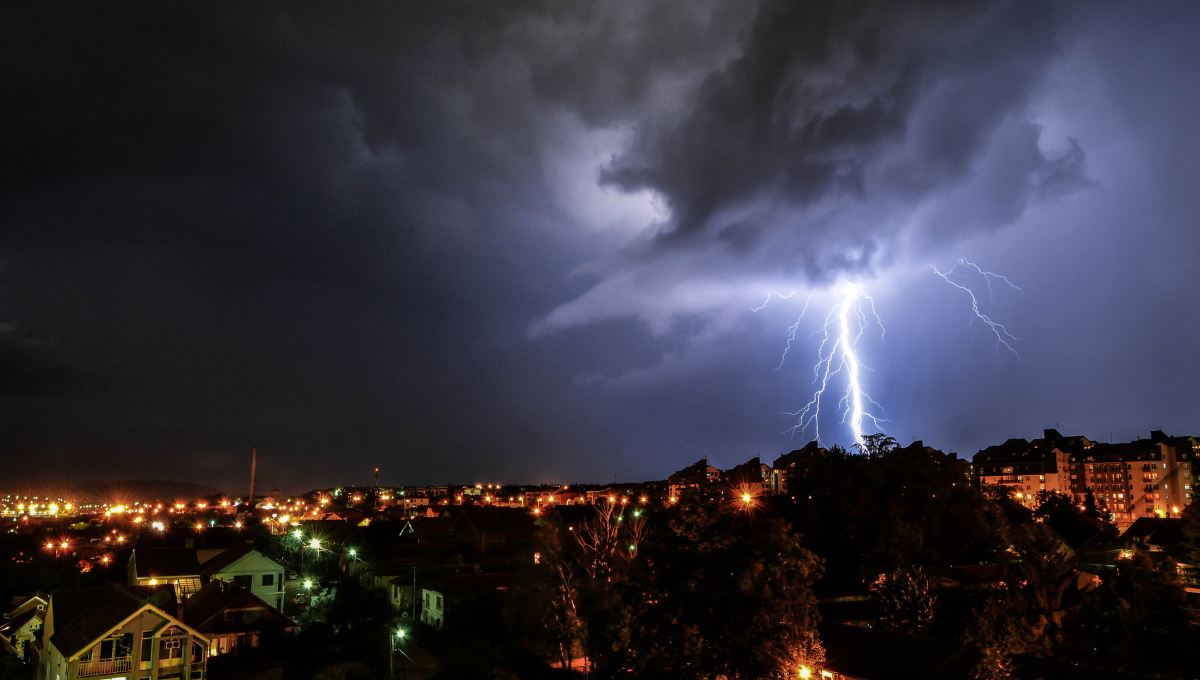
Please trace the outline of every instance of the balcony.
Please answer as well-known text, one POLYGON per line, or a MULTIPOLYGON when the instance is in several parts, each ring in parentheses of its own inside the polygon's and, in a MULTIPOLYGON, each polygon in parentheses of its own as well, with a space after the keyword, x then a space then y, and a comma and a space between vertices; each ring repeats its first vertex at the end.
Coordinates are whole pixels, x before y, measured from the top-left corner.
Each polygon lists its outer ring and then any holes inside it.
POLYGON ((80 662, 77 671, 77 677, 86 677, 97 676, 121 673, 130 671, 132 666, 132 657, 127 656, 111 659, 103 659, 80 662))

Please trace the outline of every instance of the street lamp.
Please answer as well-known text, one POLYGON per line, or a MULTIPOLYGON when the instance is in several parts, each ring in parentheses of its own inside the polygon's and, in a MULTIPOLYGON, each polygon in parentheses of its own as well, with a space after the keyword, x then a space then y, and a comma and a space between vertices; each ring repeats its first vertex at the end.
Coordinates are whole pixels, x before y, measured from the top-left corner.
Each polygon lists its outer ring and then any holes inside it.
POLYGON ((394 655, 397 650, 397 645, 402 642, 406 632, 402 629, 398 629, 395 636, 390 639, 389 668, 389 675, 394 676, 394 655))
POLYGON ((306 579, 303 584, 303 587, 306 589, 311 590, 313 583, 311 579, 306 579))

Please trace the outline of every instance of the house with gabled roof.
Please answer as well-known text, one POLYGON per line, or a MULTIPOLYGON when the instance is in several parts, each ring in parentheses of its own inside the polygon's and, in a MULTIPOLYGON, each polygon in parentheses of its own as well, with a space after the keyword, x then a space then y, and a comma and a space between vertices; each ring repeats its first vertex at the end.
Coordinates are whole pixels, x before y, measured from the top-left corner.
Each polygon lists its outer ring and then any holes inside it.
POLYGON ((223 580, 212 580, 184 602, 181 618, 188 625, 210 639, 214 676, 219 676, 218 667, 234 665, 226 657, 237 656, 244 657, 257 649, 264 635, 292 633, 297 629, 297 625, 277 609, 250 591, 223 580))
POLYGON ((49 597, 46 593, 39 591, 33 595, 14 598, 13 605, 4 615, 4 619, 0 624, 0 646, 7 653, 21 659, 27 663, 32 657, 34 643, 40 634, 49 597))
POLYGON ((175 617, 175 586, 165 584, 154 586, 119 586, 113 585, 53 591, 51 595, 40 640, 36 680, 63 680, 136 678, 140 680, 204 680, 210 642, 208 638, 175 617))
POLYGON ((251 592, 276 609, 282 609, 284 593, 284 577, 285 571, 283 565, 267 557, 248 543, 241 543, 228 549, 204 563, 200 568, 201 575, 207 580, 218 580, 234 584, 251 592))
POLYGON ((127 584, 133 586, 154 586, 169 584, 175 587, 177 601, 181 601, 202 587, 201 571, 195 548, 158 547, 157 548, 138 548, 133 551, 128 564, 127 573, 127 584))

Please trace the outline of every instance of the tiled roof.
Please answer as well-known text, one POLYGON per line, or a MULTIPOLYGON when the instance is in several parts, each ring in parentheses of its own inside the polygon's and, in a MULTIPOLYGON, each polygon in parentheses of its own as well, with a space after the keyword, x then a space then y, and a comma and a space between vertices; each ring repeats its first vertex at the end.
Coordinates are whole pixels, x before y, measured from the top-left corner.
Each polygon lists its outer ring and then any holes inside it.
POLYGON ((199 576, 201 572, 195 549, 173 548, 144 548, 134 550, 133 558, 138 578, 172 578, 184 576, 199 576))
POLYGON ((204 563, 200 570, 201 575, 210 577, 219 572, 233 563, 255 550, 252 544, 246 543, 240 543, 229 548, 204 563))
POLYGON ((92 644, 99 638, 133 614, 147 602, 122 588, 110 586, 53 591, 51 611, 54 618, 54 633, 50 639, 60 653, 69 658, 92 644))
POLYGON ((194 628, 199 628, 226 609, 237 604, 239 608, 255 607, 269 611, 274 617, 288 627, 295 626, 293 622, 253 593, 237 586, 223 581, 212 581, 185 601, 183 609, 183 619, 186 624, 194 628))
POLYGON ((36 617, 40 612, 35 609, 31 609, 27 611, 0 626, 0 637, 6 639, 11 639, 12 635, 32 619, 36 617))
POLYGON ((1121 540, 1127 541, 1145 538, 1150 540, 1159 545, 1171 545, 1181 540, 1183 527, 1183 520, 1179 518, 1160 518, 1143 517, 1138 519, 1121 535, 1121 540))

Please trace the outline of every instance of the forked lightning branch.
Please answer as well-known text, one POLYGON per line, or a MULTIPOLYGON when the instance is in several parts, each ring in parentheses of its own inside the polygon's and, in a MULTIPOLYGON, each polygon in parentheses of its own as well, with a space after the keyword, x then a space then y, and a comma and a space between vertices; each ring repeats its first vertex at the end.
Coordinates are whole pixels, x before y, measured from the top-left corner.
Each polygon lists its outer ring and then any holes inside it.
MULTIPOLYGON (((838 424, 848 426, 856 444, 863 444, 864 425, 869 424, 876 431, 884 431, 885 411, 864 389, 862 373, 867 367, 859 356, 859 342, 866 333, 877 330, 882 341, 887 331, 875 307, 874 300, 857 282, 845 281, 835 288, 837 301, 826 315, 823 322, 809 337, 821 336, 813 371, 813 395, 799 410, 784 412, 796 420, 786 431, 794 437, 811 431, 814 438, 821 441, 820 424, 822 406, 830 408, 829 399, 838 398, 832 407, 840 418, 838 424)), ((1005 277, 982 269, 970 261, 961 259, 945 274, 933 266, 936 275, 969 295, 973 315, 970 323, 982 321, 997 339, 997 351, 1003 348, 1020 358, 1011 343, 1019 339, 1011 334, 1005 326, 995 321, 980 310, 979 301, 971 285, 981 279, 988 289, 989 297, 994 303, 993 283, 1002 283, 1015 291, 1022 291, 1005 277)), ((777 371, 783 366, 814 296, 809 295, 799 317, 788 329, 787 341, 777 371)), ((784 295, 773 291, 755 311, 760 311, 775 297, 791 299, 797 291, 784 295)))

